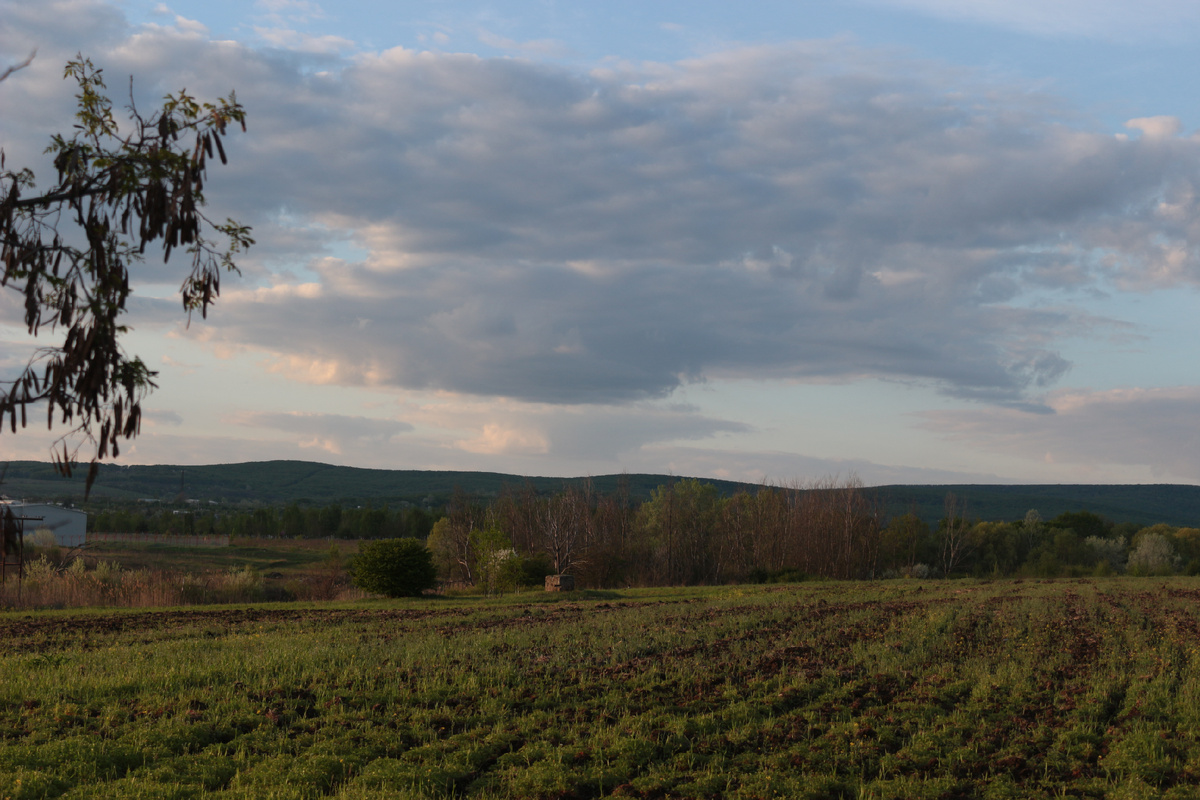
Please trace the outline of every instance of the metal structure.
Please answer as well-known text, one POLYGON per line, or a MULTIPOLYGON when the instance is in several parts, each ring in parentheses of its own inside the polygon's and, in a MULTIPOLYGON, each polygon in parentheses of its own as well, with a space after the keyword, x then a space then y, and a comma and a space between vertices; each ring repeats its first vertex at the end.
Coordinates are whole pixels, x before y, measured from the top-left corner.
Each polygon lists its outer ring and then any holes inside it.
POLYGON ((51 504, 13 502, 9 503, 17 515, 23 514, 30 518, 39 518, 41 523, 28 529, 31 534, 35 528, 48 530, 54 535, 55 543, 61 547, 72 548, 84 545, 86 540, 87 514, 79 510, 51 504))
POLYGON ((18 583, 23 578, 24 568, 24 524, 28 521, 43 521, 42 517, 19 516, 14 513, 11 505, 5 504, 0 515, 0 528, 2 528, 2 543, 0 543, 0 583, 6 582, 10 568, 16 568, 18 583))

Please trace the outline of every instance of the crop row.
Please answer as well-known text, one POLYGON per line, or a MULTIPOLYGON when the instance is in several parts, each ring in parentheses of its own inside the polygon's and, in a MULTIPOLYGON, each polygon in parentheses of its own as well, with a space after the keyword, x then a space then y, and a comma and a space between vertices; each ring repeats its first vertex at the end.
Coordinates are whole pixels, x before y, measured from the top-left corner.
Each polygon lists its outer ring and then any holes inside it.
POLYGON ((844 583, 591 593, 565 598, 417 601, 342 606, 5 615, 0 660, 8 678, 0 687, 0 796, 371 798, 396 797, 877 797, 1194 796, 1200 781, 1200 685, 1197 681, 1198 594, 1187 581, 1122 580, 1064 582, 844 583))

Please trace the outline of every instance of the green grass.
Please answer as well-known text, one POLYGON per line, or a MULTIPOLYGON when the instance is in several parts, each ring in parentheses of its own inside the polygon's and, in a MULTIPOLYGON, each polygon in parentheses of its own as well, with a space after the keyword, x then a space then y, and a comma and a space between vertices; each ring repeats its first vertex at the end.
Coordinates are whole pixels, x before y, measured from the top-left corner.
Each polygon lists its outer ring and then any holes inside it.
POLYGON ((513 797, 1191 797, 1200 781, 1200 592, 1191 580, 837 583, 334 604, 3 614, 0 658, 0 797, 274 797, 278 798, 513 797))
POLYGON ((290 577, 307 574, 328 564, 332 550, 336 549, 339 559, 347 559, 356 553, 359 542, 355 540, 305 540, 277 539, 273 540, 235 539, 230 546, 212 548, 114 542, 89 542, 83 553, 88 561, 109 560, 118 562, 125 568, 197 573, 223 571, 233 567, 251 567, 264 574, 277 572, 290 577))

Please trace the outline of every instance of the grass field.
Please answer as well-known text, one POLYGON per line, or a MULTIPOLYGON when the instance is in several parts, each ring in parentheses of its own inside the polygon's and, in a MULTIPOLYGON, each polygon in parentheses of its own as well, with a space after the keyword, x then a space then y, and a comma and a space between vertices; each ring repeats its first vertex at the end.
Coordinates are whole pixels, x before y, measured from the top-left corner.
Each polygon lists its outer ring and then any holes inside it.
POLYGON ((346 559, 356 554, 359 542, 355 540, 301 539, 234 539, 230 546, 210 548, 177 547, 161 544, 130 544, 115 542, 89 542, 85 555, 89 561, 112 560, 129 569, 147 569, 186 572, 220 571, 235 566, 249 566, 263 573, 278 573, 283 576, 298 577, 310 573, 330 560, 331 555, 338 560, 346 559))
POLYGON ((139 607, 262 601, 360 599, 367 595, 351 586, 345 565, 357 553, 358 541, 236 539, 227 547, 188 547, 153 543, 89 542, 86 549, 30 548, 23 581, 7 580, 0 588, 0 607, 18 608, 139 607))
POLYGON ((57 611, 0 613, 0 797, 528 798, 648 797, 1194 797, 1200 793, 1200 585, 1189 579, 840 583, 609 592, 313 605, 236 606, 148 611, 57 611))

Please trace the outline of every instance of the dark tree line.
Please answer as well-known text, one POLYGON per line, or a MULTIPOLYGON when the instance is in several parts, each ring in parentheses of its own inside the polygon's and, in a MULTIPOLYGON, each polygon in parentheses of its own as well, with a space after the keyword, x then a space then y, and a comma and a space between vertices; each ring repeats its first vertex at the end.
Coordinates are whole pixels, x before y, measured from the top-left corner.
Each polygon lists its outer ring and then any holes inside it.
POLYGON ((1068 513, 1044 522, 1035 510, 1016 521, 981 521, 971 517, 969 499, 946 495, 944 518, 932 526, 912 512, 884 519, 877 495, 855 480, 830 479, 786 486, 764 486, 725 497, 711 484, 687 478, 662 485, 644 502, 633 501, 625 487, 604 495, 586 483, 569 485, 553 494, 528 486, 511 487, 486 501, 457 492, 443 509, 293 505, 217 511, 124 507, 95 514, 88 526, 93 531, 256 537, 387 539, 408 537, 426 540, 442 580, 494 592, 521 585, 537 585, 549 574, 572 574, 580 587, 660 586, 817 579, 973 577, 1200 573, 1200 529, 1165 526, 1116 525, 1086 511, 1068 513))
POLYGON ((386 507, 345 507, 335 504, 318 507, 307 507, 294 503, 282 508, 265 506, 252 509, 221 510, 144 507, 125 507, 105 508, 90 516, 88 530, 100 533, 147 533, 163 535, 210 535, 243 538, 316 538, 377 539, 407 537, 424 538, 429 534, 435 520, 434 514, 421 508, 393 509, 386 507))
MULTIPOLYGON (((658 487, 647 502, 636 504, 623 489, 608 495, 597 494, 588 484, 567 487, 555 494, 540 494, 531 487, 511 489, 487 505, 458 494, 435 526, 428 542, 444 579, 474 585, 498 558, 541 563, 549 573, 572 573, 580 585, 592 587, 713 584, 784 577, 866 578, 876 574, 881 527, 877 507, 859 481, 825 481, 804 486, 768 487, 723 498, 713 485, 689 478, 658 487)), ((514 567, 515 573, 537 574, 527 567, 514 567)))
POLYGON ((512 489, 486 504, 458 494, 427 540, 444 579, 465 585, 486 581, 490 592, 506 564, 510 583, 535 583, 545 574, 570 572, 580 586, 599 587, 713 584, 818 578, 823 579, 918 578, 1200 573, 1200 529, 1112 523, 1088 511, 1066 513, 1044 522, 1035 510, 1016 521, 982 521, 971 516, 969 498, 946 495, 942 519, 931 525, 914 513, 882 517, 879 496, 852 478, 782 486, 764 486, 723 498, 711 484, 685 479, 658 487, 644 503, 631 502, 627 492, 599 495, 587 485, 567 487, 556 494, 540 494, 530 487, 512 489))

